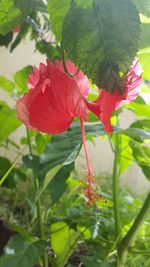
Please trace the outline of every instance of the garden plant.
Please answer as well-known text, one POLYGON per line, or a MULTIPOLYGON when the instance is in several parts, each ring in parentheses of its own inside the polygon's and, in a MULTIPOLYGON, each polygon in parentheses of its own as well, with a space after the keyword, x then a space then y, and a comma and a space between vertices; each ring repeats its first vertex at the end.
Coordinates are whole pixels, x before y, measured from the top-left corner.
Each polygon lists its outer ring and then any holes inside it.
MULTIPOLYGON (((38 66, 26 66, 14 73, 11 80, 0 74, 0 86, 16 103, 13 109, 7 102, 0 99, 0 267, 131 267, 150 267, 150 192, 147 187, 147 192, 143 195, 136 195, 122 185, 121 180, 125 172, 132 164, 136 164, 147 180, 150 180, 150 27, 150 0, 145 0, 0 0, 0 47, 5 46, 11 54, 26 39, 34 42, 35 50, 42 54, 45 59, 44 63, 39 62, 38 66), (110 175, 101 174, 97 177, 93 168, 92 157, 89 153, 87 143, 92 143, 93 152, 98 138, 109 142, 110 147, 113 154, 112 171, 110 175), (134 115, 134 121, 126 128, 120 126, 120 118, 122 114, 134 115), (80 154, 84 155, 86 169, 81 176, 75 163, 80 154), (22 126, 24 130, 17 143, 13 138, 12 134, 22 126), (13 160, 9 156, 9 151, 13 151, 13 160), (144 94, 148 96, 148 100, 144 99, 144 94)), ((101 167, 101 157, 98 163, 101 167)))

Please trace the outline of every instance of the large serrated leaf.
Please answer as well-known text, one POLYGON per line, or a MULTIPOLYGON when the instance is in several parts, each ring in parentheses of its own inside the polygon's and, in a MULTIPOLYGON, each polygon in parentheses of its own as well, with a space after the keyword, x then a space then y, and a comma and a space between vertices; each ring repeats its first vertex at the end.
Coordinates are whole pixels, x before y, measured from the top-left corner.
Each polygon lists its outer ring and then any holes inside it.
POLYGON ((14 30, 16 26, 20 25, 26 18, 30 11, 31 11, 33 2, 32 0, 1 0, 0 3, 0 34, 5 34, 12 30, 14 30))
POLYGON ((32 242, 29 242, 23 239, 21 236, 17 235, 11 238, 5 248, 5 255, 1 257, 0 262, 0 267, 25 267, 33 267, 39 258, 40 257, 44 254, 46 246, 46 242, 41 240, 37 240, 32 242))
POLYGON ((75 63, 79 67, 91 78, 96 85, 105 89, 114 90, 117 86, 121 92, 125 81, 125 76, 138 50, 138 43, 140 32, 140 21, 138 12, 131 0, 91 0, 87 1, 83 0, 73 0, 68 13, 64 21, 62 37, 63 46, 69 56, 75 63))

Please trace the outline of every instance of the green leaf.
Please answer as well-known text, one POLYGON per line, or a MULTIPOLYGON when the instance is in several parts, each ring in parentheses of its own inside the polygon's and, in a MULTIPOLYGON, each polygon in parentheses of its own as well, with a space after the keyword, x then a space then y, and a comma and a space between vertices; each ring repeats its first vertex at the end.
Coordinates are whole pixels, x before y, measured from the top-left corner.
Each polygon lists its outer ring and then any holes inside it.
POLYGON ((148 0, 132 0, 135 5, 138 9, 140 13, 146 16, 150 16, 150 1, 148 0))
POLYGON ((6 91, 10 93, 12 92, 15 86, 14 83, 2 76, 0 76, 0 87, 6 91))
POLYGON ((149 181, 150 179, 150 148, 148 146, 144 146, 138 145, 133 142, 132 141, 131 146, 133 152, 133 156, 137 163, 141 168, 145 176, 149 181))
POLYGON ((150 132, 149 130, 145 131, 147 130, 143 130, 138 128, 129 128, 125 130, 122 130, 122 133, 130 137, 138 142, 142 143, 145 139, 146 140, 150 139, 150 132))
POLYGON ((17 231, 17 235, 18 233, 21 237, 29 242, 32 242, 34 240, 33 236, 30 235, 29 232, 28 232, 19 225, 18 225, 14 223, 12 224, 11 225, 11 229, 15 231, 16 233, 17 231))
POLYGON ((147 48, 143 49, 139 51, 138 55, 140 62, 142 65, 144 71, 143 76, 144 79, 149 80, 150 80, 150 70, 149 72, 150 68, 150 46, 147 48))
POLYGON ((23 93, 27 91, 28 91, 27 82, 28 77, 32 70, 32 67, 31 66, 27 66, 21 70, 17 71, 14 75, 14 80, 16 84, 17 88, 19 92, 19 93, 23 93))
POLYGON ((19 44, 24 37, 25 39, 26 34, 27 35, 30 25, 25 21, 20 27, 20 31, 17 35, 16 37, 11 44, 10 48, 10 52, 14 52, 13 51, 19 44))
POLYGON ((17 119, 15 110, 10 108, 9 107, 5 102, 0 101, 0 142, 2 142, 4 140, 21 125, 20 121, 17 119))
POLYGON ((120 174, 121 174, 127 170, 127 169, 133 162, 132 150, 129 144, 131 140, 128 136, 121 135, 121 137, 119 139, 119 143, 120 159, 120 166, 119 170, 120 174))
MULTIPOLYGON (((139 56, 142 52, 142 48, 144 52, 144 49, 150 47, 150 41, 149 37, 150 33, 150 23, 142 23, 141 26, 141 31, 140 42, 140 46, 139 46, 141 51, 139 51, 139 56)), ((141 62, 142 64, 142 61, 141 62)))
POLYGON ((150 129, 150 120, 146 119, 142 119, 144 120, 138 120, 131 124, 130 126, 131 128, 135 128, 146 129, 144 130, 150 129))
POLYGON ((140 31, 140 24, 139 15, 135 6, 130 0, 126 1, 118 0, 91 0, 87 1, 83 0, 74 0, 64 21, 63 28, 63 36, 62 34, 63 45, 70 58, 74 61, 76 65, 82 69, 93 82, 101 88, 112 90, 117 88, 122 89, 124 85, 125 79, 124 74, 126 74, 138 50, 138 43, 140 31))
POLYGON ((49 141, 50 141, 52 136, 50 135, 39 133, 38 132, 35 138, 36 145, 37 151, 39 154, 43 153, 48 142, 49 141))
POLYGON ((5 246, 5 251, 4 256, 1 257, 0 262, 0 267, 25 267, 32 267, 36 264, 38 259, 44 254, 46 247, 46 242, 41 240, 36 240, 32 242, 29 242, 25 240, 20 236, 18 235, 14 235, 9 241, 6 247, 5 246))
POLYGON ((0 3, 0 34, 4 34, 3 35, 13 30, 24 21, 27 17, 32 8, 32 0, 1 0, 0 3))
POLYGON ((150 119, 150 106, 149 106, 145 104, 139 104, 135 102, 133 102, 128 105, 126 105, 126 108, 131 110, 133 112, 138 116, 144 117, 150 119))
POLYGON ((40 162, 39 156, 33 155, 25 155, 24 157, 23 155, 23 159, 22 157, 24 163, 27 168, 32 169, 36 176, 38 174, 39 168, 39 160, 40 162))
POLYGON ((63 222, 58 222, 56 223, 51 225, 51 240, 52 246, 54 250, 57 255, 57 267, 61 267, 66 265, 65 264, 67 261, 70 255, 71 255, 75 248, 77 243, 77 234, 74 230, 69 228, 68 225, 63 222))
POLYGON ((98 267, 102 266, 100 263, 99 259, 95 256, 81 256, 80 258, 83 264, 87 267, 92 267, 90 266, 98 267))
POLYGON ((36 11, 45 12, 47 13, 47 6, 44 0, 34 0, 34 8, 36 11))
POLYGON ((49 171, 47 173, 45 177, 44 182, 42 185, 41 187, 40 185, 39 192, 38 190, 36 198, 35 200, 35 204, 36 204, 38 200, 39 200, 41 196, 47 188, 50 183, 54 177, 55 177, 58 172, 62 167, 62 165, 58 165, 56 166, 49 171))
MULTIPOLYGON (((73 123, 72 125, 66 133, 58 135, 53 136, 50 142, 47 146, 45 152, 40 158, 40 170, 39 175, 41 178, 45 177, 45 174, 51 169, 55 166, 61 164, 65 165, 70 164, 75 161, 75 160, 78 155, 81 148, 81 133, 80 124, 78 123, 73 123)), ((114 127, 114 134, 117 132, 128 136, 136 140, 137 141, 142 142, 147 139, 150 139, 150 131, 143 130, 141 129, 129 128, 125 130, 122 130, 122 129, 118 127, 114 127)), ((85 124, 85 128, 87 139, 89 135, 94 134, 96 138, 96 136, 98 136, 107 135, 102 124, 98 123, 93 123, 95 124, 85 124)))
POLYGON ((15 173, 13 168, 10 167, 12 167, 12 165, 11 161, 7 158, 0 156, 0 186, 2 183, 2 181, 4 181, 3 184, 3 186, 9 187, 13 187, 15 186, 14 175, 15 173), (8 172, 8 174, 6 178, 8 179, 6 180, 4 180, 5 174, 8 172), (10 170, 10 168, 11 170, 9 173, 8 171, 10 170))
POLYGON ((56 174, 50 182, 48 186, 48 191, 49 191, 51 196, 52 204, 55 204, 61 197, 65 191, 67 187, 67 186, 66 182, 70 174, 74 167, 74 164, 70 164, 66 166, 63 166, 56 174))
POLYGON ((5 35, 1 35, 0 33, 0 46, 3 46, 8 47, 8 46, 12 40, 13 36, 13 33, 11 32, 9 32, 5 35))
POLYGON ((50 17, 51 24, 52 26, 52 30, 56 37, 57 41, 61 41, 61 37, 63 21, 69 9, 71 0, 48 0, 48 10, 50 17))

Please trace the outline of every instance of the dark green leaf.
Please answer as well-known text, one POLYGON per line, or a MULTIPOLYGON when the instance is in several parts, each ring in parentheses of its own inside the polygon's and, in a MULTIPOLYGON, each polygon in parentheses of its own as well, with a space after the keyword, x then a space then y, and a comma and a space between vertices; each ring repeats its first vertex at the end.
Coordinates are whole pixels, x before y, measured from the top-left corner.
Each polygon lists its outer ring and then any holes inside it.
POLYGON ((25 155, 24 157, 23 155, 23 159, 22 157, 24 163, 27 168, 32 169, 35 174, 38 174, 39 168, 39 156, 33 155, 25 155))
POLYGON ((9 106, 4 102, 0 101, 0 142, 2 142, 4 140, 14 131, 21 125, 20 121, 17 119, 16 115, 16 111, 13 109, 9 108, 9 106))
POLYGON ((6 46, 7 47, 10 43, 11 42, 13 37, 13 33, 11 32, 9 32, 5 35, 0 35, 0 46, 6 46))
MULTIPOLYGON (((44 177, 47 172, 55 166, 59 165, 60 164, 66 165, 71 163, 75 160, 78 155, 81 148, 81 133, 80 124, 78 123, 73 123, 72 125, 66 133, 54 136, 52 138, 50 142, 47 146, 45 152, 40 158, 40 170, 39 175, 40 177, 44 177)), ((150 139, 150 131, 142 130, 143 129, 129 128, 123 131, 122 129, 118 127, 114 127, 114 134, 117 132, 128 136, 139 142, 142 142, 147 139, 150 139)), ((94 123, 96 124, 85 125, 86 136, 93 134, 96 136, 107 135, 103 128, 103 125, 99 123, 94 123)))
POLYGON ((122 130, 122 133, 128 136, 141 143, 145 140, 150 139, 150 130, 148 131, 136 128, 129 128, 125 130, 122 130))
POLYGON ((46 175, 45 176, 44 182, 43 183, 40 187, 37 193, 36 199, 35 200, 35 204, 36 204, 38 200, 39 200, 41 196, 47 188, 51 182, 54 177, 55 177, 62 167, 62 165, 58 165, 48 171, 46 175))
POLYGON ((150 179, 150 148, 146 146, 144 146, 138 145, 132 142, 131 145, 132 150, 133 152, 133 156, 135 159, 137 163, 141 168, 144 174, 149 181, 150 179))
POLYGON ((21 70, 17 71, 14 75, 14 80, 17 86, 17 88, 19 92, 19 93, 23 93, 27 91, 28 91, 27 82, 28 77, 32 70, 32 67, 31 66, 27 66, 21 70))
POLYGON ((66 189, 66 181, 74 167, 74 164, 69 164, 71 165, 64 166, 58 171, 51 181, 48 186, 48 189, 50 193, 52 202, 54 204, 59 200, 65 191, 66 189))
POLYGON ((87 267, 92 267, 90 266, 99 267, 101 266, 99 259, 95 256, 81 256, 80 258, 83 264, 87 267))
POLYGON ((10 52, 12 52, 17 46, 21 41, 24 37, 25 39, 25 37, 28 32, 30 25, 28 23, 24 22, 20 27, 20 31, 17 35, 15 39, 13 41, 10 47, 10 52))
POLYGON ((34 0, 34 7, 33 7, 36 11, 45 12, 47 13, 47 4, 46 6, 45 1, 41 0, 34 0))
POLYGON ((150 120, 146 119, 142 119, 144 120, 138 120, 131 124, 130 126, 131 128, 135 128, 146 129, 144 130, 150 129, 150 120))
POLYGON ((28 178, 27 177, 26 173, 21 170, 21 168, 15 168, 15 177, 23 181, 24 181, 28 178))
POLYGON ((124 86, 125 76, 138 50, 138 43, 140 31, 140 24, 139 15, 136 8, 130 0, 126 1, 120 0, 91 0, 87 1, 83 0, 74 0, 64 21, 63 28, 63 45, 70 58, 75 62, 75 64, 83 70, 93 82, 101 88, 112 90, 117 87, 121 90, 124 86))
POLYGON ((16 27, 22 23, 27 17, 32 8, 32 0, 1 0, 0 3, 0 34, 6 34, 12 30, 15 30, 15 26, 16 27))
POLYGON ((0 76, 0 87, 6 91, 10 93, 12 92, 15 86, 15 84, 6 78, 2 76, 0 76))
POLYGON ((5 248, 5 252, 4 256, 1 257, 0 262, 0 267, 25 267, 33 267, 36 263, 39 258, 40 257, 44 254, 46 247, 46 242, 41 240, 37 240, 30 242, 29 242, 25 240, 20 236, 18 235, 14 235, 9 241, 6 247, 5 248))

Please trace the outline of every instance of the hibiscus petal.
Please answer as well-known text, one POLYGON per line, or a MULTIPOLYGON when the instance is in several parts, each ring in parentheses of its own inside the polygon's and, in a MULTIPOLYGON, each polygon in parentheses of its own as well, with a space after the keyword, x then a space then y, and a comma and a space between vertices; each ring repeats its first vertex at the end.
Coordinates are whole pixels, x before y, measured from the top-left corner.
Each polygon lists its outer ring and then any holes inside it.
POLYGON ((26 126, 39 131, 51 134, 57 134, 66 131, 75 117, 81 117, 87 120, 87 108, 85 104, 84 99, 79 89, 76 79, 70 77, 70 76, 54 66, 49 60, 46 65, 42 64, 40 68, 38 73, 36 68, 33 74, 29 78, 32 85, 32 89, 20 99, 18 101, 16 106, 18 118, 23 121, 26 126), (39 77, 38 84, 34 87, 36 77, 39 77))
POLYGON ((121 107, 122 105, 130 103, 132 100, 136 99, 136 98, 140 92, 140 91, 142 84, 142 73, 143 71, 141 65, 139 64, 137 59, 135 59, 132 65, 128 74, 127 80, 124 91, 124 95, 120 95, 116 89, 116 91, 112 93, 102 89, 101 88, 99 97, 94 101, 92 102, 85 100, 86 103, 88 108, 97 116, 98 116, 104 125, 105 132, 106 131, 110 133, 114 130, 113 129, 111 125, 111 117, 114 110, 121 107))

